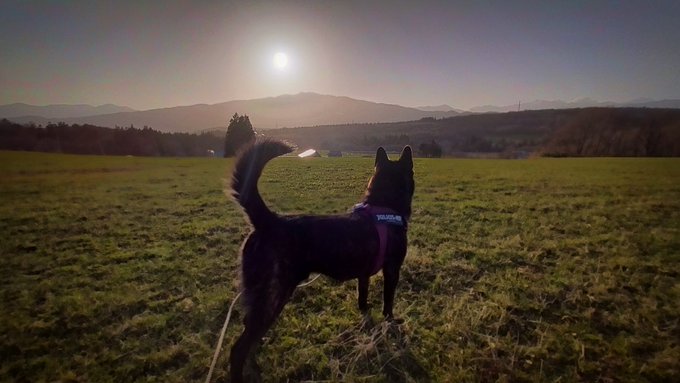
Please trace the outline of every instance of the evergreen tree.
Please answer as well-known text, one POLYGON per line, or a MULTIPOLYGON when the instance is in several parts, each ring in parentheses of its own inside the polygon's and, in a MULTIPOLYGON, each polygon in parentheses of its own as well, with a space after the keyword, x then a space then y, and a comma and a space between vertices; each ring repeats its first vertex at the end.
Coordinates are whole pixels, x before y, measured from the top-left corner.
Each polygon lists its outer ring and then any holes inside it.
POLYGON ((255 133, 247 115, 243 115, 239 116, 236 112, 230 120, 225 139, 224 153, 224 157, 233 157, 241 148, 255 139, 255 133))
POLYGON ((429 143, 423 143, 419 145, 419 151, 422 156, 428 158, 440 158, 442 155, 442 149, 440 145, 436 143, 434 139, 429 143))

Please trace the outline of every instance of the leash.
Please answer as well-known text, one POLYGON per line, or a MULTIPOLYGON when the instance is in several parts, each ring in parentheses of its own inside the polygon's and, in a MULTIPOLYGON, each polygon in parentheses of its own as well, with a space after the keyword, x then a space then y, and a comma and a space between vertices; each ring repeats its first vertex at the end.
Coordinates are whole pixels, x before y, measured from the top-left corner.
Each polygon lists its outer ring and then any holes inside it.
MULTIPOLYGON (((224 336, 229 323, 233 308, 235 304, 238 299, 242 294, 240 291, 233 300, 230 306, 218 340, 216 347, 207 377, 205 382, 210 383, 219 354, 222 347, 224 336)), ((298 285, 297 288, 308 286, 321 276, 321 274, 317 274, 313 279, 307 282, 298 285)))

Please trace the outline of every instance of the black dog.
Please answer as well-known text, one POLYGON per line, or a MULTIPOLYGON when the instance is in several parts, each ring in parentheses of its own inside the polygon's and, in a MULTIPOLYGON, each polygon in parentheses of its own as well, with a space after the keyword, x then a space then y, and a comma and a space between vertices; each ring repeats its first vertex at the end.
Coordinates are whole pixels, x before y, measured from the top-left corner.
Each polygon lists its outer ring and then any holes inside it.
POLYGON ((246 212, 254 228, 242 247, 242 273, 246 313, 244 320, 245 330, 232 347, 230 358, 232 382, 242 382, 244 364, 253 345, 259 342, 273 323, 291 296, 297 285, 313 272, 322 273, 340 281, 358 278, 359 309, 366 313, 369 277, 382 269, 384 277, 384 301, 383 314, 390 321, 393 316, 393 301, 400 269, 407 250, 407 225, 411 212, 411 202, 414 189, 412 153, 410 147, 405 147, 398 161, 390 161, 384 149, 379 147, 375 160, 375 172, 369 182, 363 203, 357 205, 351 214, 339 216, 279 216, 268 209, 258 192, 257 182, 265 165, 270 159, 292 151, 286 144, 276 141, 262 141, 251 146, 242 153, 236 163, 232 181, 233 194, 246 212))

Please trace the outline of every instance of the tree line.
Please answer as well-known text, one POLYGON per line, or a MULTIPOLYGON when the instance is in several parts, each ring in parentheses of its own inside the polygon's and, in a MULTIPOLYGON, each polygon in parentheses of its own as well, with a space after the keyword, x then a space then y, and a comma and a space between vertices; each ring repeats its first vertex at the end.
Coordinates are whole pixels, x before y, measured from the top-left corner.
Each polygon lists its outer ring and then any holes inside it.
POLYGON ((154 130, 148 127, 141 128, 129 127, 106 128, 87 124, 81 125, 77 124, 69 125, 63 122, 56 124, 51 123, 44 126, 30 124, 24 125, 15 123, 3 118, 0 122, 0 150, 36 151, 79 154, 155 156, 204 156, 213 154, 222 150, 224 143, 224 137, 208 133, 199 134, 179 133, 165 133, 154 130))
POLYGON ((657 110, 653 112, 643 109, 631 109, 598 108, 596 109, 585 109, 557 129, 540 151, 540 154, 547 156, 680 156, 680 110, 657 110))

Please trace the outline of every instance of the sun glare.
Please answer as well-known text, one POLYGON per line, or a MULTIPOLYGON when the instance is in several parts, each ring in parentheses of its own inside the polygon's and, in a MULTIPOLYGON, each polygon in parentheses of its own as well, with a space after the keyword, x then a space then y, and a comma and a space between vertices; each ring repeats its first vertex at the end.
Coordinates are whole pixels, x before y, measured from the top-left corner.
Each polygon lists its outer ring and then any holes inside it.
POLYGON ((281 70, 287 67, 288 63, 288 58, 286 54, 281 52, 279 52, 274 55, 273 60, 274 67, 280 70, 281 70))

